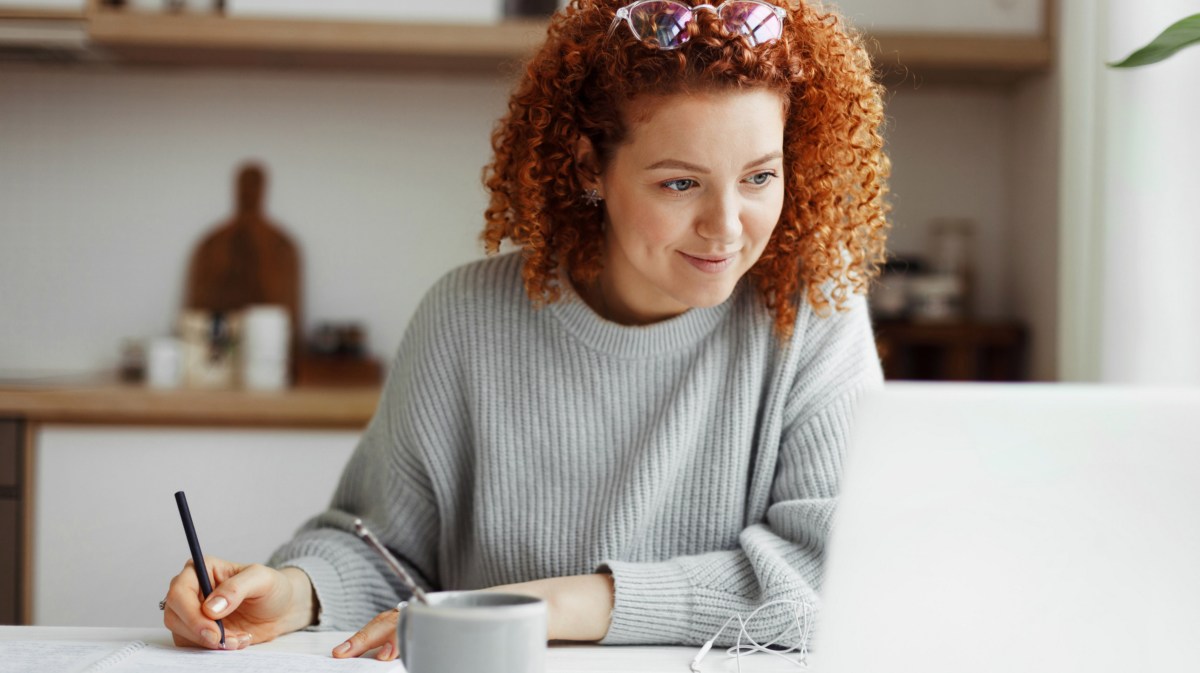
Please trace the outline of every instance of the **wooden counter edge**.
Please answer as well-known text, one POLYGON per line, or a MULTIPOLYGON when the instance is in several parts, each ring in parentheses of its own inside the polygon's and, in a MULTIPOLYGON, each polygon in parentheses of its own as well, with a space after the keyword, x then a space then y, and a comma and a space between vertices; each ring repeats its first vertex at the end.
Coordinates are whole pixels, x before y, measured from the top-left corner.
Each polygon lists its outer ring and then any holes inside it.
POLYGON ((77 387, 29 388, 0 387, 0 416, 16 417, 39 423, 147 425, 222 427, 270 427, 326 429, 363 429, 374 413, 381 391, 377 388, 297 388, 279 392, 179 390, 155 390, 137 386, 106 385, 77 387))

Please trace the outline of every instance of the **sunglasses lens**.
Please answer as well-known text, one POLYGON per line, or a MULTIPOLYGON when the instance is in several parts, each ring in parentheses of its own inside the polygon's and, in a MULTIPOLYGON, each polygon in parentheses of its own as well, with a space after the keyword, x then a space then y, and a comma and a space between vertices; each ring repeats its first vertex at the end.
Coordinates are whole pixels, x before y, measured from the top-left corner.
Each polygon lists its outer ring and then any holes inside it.
POLYGON ((779 39, 782 34, 782 23, 780 17, 767 6, 754 2, 734 2, 725 2, 720 7, 720 14, 727 30, 733 33, 745 36, 750 45, 753 46, 779 39))
POLYGON ((630 20, 635 34, 639 40, 655 39, 660 49, 671 49, 679 47, 689 39, 686 26, 692 19, 692 12, 689 7, 675 2, 648 2, 637 5, 631 9, 630 20))

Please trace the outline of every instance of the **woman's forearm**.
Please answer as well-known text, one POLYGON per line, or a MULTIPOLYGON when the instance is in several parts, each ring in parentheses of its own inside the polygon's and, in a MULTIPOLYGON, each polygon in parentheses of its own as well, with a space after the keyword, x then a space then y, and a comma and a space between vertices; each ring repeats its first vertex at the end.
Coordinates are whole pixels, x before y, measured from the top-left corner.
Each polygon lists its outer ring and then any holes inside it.
POLYGON ((490 590, 531 595, 541 598, 547 602, 548 615, 547 640, 598 641, 606 635, 610 624, 614 601, 614 584, 610 574, 588 574, 538 580, 517 584, 494 587, 490 590))

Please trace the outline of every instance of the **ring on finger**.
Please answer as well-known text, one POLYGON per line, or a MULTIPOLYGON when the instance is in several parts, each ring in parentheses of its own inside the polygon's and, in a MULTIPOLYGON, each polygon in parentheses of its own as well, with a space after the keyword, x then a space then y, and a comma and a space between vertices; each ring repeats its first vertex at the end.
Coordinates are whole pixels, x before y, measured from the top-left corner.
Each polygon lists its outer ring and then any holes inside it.
POLYGON ((165 611, 166 599, 162 599, 158 604, 158 609, 161 611, 165 611))

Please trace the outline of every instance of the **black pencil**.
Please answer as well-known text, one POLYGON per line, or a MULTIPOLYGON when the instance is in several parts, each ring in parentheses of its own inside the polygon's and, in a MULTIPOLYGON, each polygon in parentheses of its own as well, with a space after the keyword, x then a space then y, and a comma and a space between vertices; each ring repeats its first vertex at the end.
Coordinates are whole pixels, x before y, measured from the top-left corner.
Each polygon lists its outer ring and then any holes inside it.
MULTIPOLYGON (((205 599, 212 593, 212 587, 208 575, 200 545, 195 530, 184 491, 175 492, 175 497, 192 557, 196 574, 205 599)), ((225 633, 222 620, 218 619, 216 622, 220 630, 220 644, 223 650, 225 646, 225 633)))

